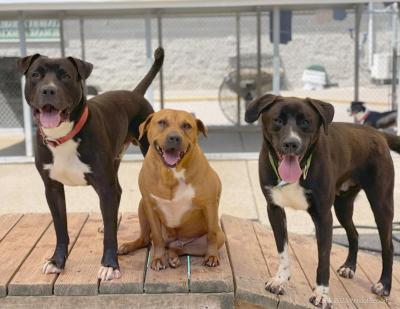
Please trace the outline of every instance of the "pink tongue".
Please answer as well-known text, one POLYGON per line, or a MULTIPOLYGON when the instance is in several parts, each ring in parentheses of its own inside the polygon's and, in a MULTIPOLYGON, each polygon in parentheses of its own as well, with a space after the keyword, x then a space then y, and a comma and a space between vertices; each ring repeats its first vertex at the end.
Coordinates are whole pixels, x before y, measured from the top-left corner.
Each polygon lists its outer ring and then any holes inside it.
POLYGON ((169 152, 164 152, 163 157, 166 163, 171 166, 176 165, 180 158, 179 152, 177 151, 171 151, 169 152))
POLYGON ((279 174, 282 179, 283 180, 288 183, 293 183, 299 180, 300 176, 301 178, 302 171, 300 167, 299 160, 298 156, 289 155, 285 155, 279 165, 278 170, 279 174))
POLYGON ((60 123, 61 119, 59 111, 55 110, 49 112, 43 111, 40 112, 40 122, 43 127, 48 128, 53 128, 57 127, 60 123))

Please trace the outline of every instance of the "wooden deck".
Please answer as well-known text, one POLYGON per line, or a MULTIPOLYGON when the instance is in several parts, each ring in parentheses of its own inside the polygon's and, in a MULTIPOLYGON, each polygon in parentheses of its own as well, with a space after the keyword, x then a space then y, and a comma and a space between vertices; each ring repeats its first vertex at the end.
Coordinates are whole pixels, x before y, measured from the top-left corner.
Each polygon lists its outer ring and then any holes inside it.
MULTIPOLYGON (((40 270, 44 260, 51 255, 56 240, 50 214, 10 214, 0 216, 0 308, 39 308, 52 307, 75 308, 137 308, 173 307, 186 308, 231 308, 235 306, 242 308, 314 308, 308 301, 314 284, 317 258, 316 241, 310 238, 296 235, 290 235, 290 251, 292 267, 292 277, 284 295, 279 297, 266 292, 264 288, 265 280, 273 274, 279 265, 272 232, 258 223, 229 216, 222 216, 222 225, 227 237, 227 246, 221 249, 221 266, 212 269, 202 266, 202 257, 182 257, 182 266, 176 269, 169 268, 164 271, 156 272, 148 268, 149 250, 143 249, 119 259, 122 275, 121 279, 108 282, 100 282, 96 279, 102 248, 102 234, 97 231, 102 222, 100 214, 74 213, 69 215, 70 253, 65 271, 59 275, 43 275, 40 270)), ((386 302, 375 297, 370 291, 371 284, 379 278, 381 267, 380 258, 361 252, 355 278, 353 280, 340 278, 335 271, 345 259, 347 249, 334 245, 331 260, 331 295, 335 308, 400 308, 400 263, 395 264, 391 298, 386 302)), ((120 242, 133 239, 139 232, 138 218, 134 214, 124 213, 120 218, 118 238, 120 242)))

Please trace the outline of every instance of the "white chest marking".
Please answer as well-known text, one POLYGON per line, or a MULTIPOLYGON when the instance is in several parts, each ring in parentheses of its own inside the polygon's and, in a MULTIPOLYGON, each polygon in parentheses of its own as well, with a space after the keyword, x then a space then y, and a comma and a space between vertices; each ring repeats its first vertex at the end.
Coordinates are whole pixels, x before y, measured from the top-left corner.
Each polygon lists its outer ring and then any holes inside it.
POLYGON ((182 217, 192 208, 192 200, 195 195, 195 191, 192 185, 186 184, 184 176, 184 170, 178 173, 175 169, 173 171, 176 178, 178 179, 179 183, 172 200, 163 199, 156 196, 152 194, 151 195, 156 201, 158 209, 160 209, 163 214, 165 221, 167 227, 171 228, 175 228, 180 226, 182 217))
POLYGON ((292 208, 296 210, 307 210, 309 206, 305 193, 305 190, 297 183, 288 184, 281 187, 277 187, 269 188, 273 202, 274 204, 283 208, 286 207, 292 208))
MULTIPOLYGON (((72 139, 56 147, 48 146, 53 156, 53 164, 44 164, 43 167, 45 170, 49 170, 49 177, 66 185, 75 186, 83 186, 88 184, 84 176, 85 173, 90 173, 91 171, 90 167, 80 161, 77 149, 80 142, 72 139)), ((67 134, 73 127, 73 123, 69 122, 66 122, 61 124, 58 128, 52 129, 42 129, 47 136, 54 138, 58 138, 67 134)))

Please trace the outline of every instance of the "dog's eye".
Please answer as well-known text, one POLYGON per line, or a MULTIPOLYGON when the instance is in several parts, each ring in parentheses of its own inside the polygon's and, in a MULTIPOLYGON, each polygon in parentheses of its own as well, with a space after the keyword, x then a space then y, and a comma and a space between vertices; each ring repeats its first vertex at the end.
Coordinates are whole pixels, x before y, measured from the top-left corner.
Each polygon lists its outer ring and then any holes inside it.
POLYGON ((70 80, 71 78, 71 77, 68 73, 64 73, 62 77, 62 78, 66 80, 70 80))
POLYGON ((32 71, 31 77, 34 78, 39 78, 40 77, 40 73, 36 71, 34 71, 33 73, 32 71))
POLYGON ((164 120, 160 120, 159 119, 158 124, 161 128, 165 128, 167 126, 167 122, 164 120))
POLYGON ((192 128, 192 126, 188 123, 184 123, 182 126, 183 129, 187 130, 192 128))
POLYGON ((302 120, 300 124, 301 124, 302 127, 308 127, 310 123, 308 120, 304 119, 305 120, 302 120))
POLYGON ((283 123, 282 119, 278 118, 276 118, 273 120, 275 125, 277 125, 281 126, 283 123))

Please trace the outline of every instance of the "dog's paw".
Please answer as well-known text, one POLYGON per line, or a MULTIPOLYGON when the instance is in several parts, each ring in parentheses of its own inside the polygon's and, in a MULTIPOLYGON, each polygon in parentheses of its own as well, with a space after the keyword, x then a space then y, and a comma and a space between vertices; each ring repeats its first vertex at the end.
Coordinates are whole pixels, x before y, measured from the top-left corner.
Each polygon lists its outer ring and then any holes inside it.
POLYGON ((215 267, 219 265, 220 264, 218 256, 210 255, 208 256, 206 256, 203 263, 204 266, 213 267, 215 267))
POLYGON ((337 272, 341 277, 346 278, 352 279, 354 277, 355 273, 355 268, 350 266, 348 266, 344 264, 337 270, 337 272))
POLYGON ((117 254, 120 255, 125 255, 132 251, 130 244, 130 242, 126 242, 119 246, 118 251, 117 249, 117 254))
POLYGON ((62 269, 57 267, 53 261, 51 260, 46 260, 43 266, 42 265, 42 270, 43 274, 53 274, 60 273, 64 270, 62 269))
POLYGON ((377 283, 376 283, 371 287, 371 291, 375 294, 382 297, 389 296, 390 292, 388 288, 384 286, 384 284, 380 282, 377 283))
POLYGON ((109 267, 101 266, 98 272, 98 274, 97 276, 99 280, 104 281, 109 281, 115 279, 119 279, 121 276, 121 274, 119 270, 118 269, 114 269, 111 267, 109 267))
POLYGON ((329 309, 333 307, 332 302, 329 295, 329 288, 327 287, 321 286, 317 286, 314 290, 313 294, 310 299, 310 303, 311 303, 316 306, 323 309, 329 309))
POLYGON ((178 255, 175 251, 169 250, 168 253, 168 262, 169 266, 173 268, 177 268, 177 267, 181 266, 181 261, 178 255))
POLYGON ((167 266, 166 265, 165 259, 164 257, 160 258, 154 257, 156 258, 153 258, 150 266, 153 270, 158 271, 160 271, 166 269, 167 266))
POLYGON ((275 277, 271 277, 265 284, 265 289, 271 293, 278 295, 283 295, 284 293, 285 287, 285 282, 286 284, 287 280, 282 280, 281 278, 275 277))

